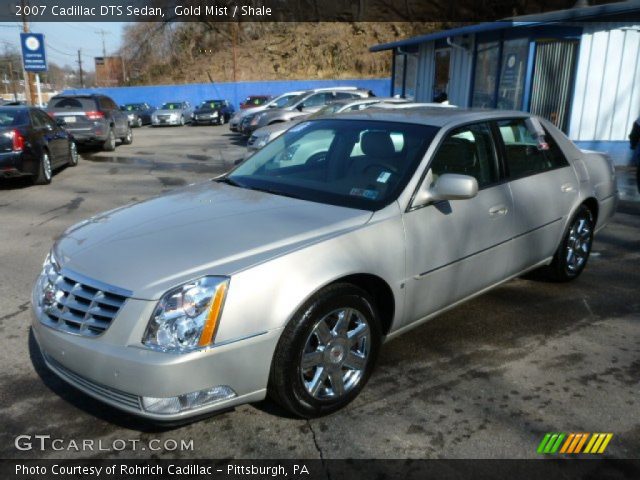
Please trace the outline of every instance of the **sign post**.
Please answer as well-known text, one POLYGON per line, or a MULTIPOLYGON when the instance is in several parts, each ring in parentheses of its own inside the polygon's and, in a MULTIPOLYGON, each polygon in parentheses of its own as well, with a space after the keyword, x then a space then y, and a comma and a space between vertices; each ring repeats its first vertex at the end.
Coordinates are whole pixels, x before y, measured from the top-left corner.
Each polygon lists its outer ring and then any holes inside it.
POLYGON ((24 71, 28 72, 32 72, 36 74, 36 84, 38 96, 38 104, 42 106, 42 98, 40 85, 39 72, 47 72, 47 66, 45 48, 45 42, 43 34, 27 32, 20 34, 21 40, 21 47, 24 71))

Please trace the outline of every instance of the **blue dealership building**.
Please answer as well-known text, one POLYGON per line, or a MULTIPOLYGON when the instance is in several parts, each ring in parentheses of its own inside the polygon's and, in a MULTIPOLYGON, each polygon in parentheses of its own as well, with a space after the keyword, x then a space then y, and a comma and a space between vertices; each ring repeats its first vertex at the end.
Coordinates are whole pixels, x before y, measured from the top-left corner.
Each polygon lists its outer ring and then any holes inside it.
POLYGON ((513 109, 529 111, 552 121, 582 148, 608 151, 618 165, 627 165, 632 157, 627 137, 634 120, 640 116, 640 0, 634 0, 510 18, 496 22, 468 25, 374 46, 369 50, 391 52, 393 61, 391 94, 429 103, 446 92, 450 103, 462 107, 513 109))

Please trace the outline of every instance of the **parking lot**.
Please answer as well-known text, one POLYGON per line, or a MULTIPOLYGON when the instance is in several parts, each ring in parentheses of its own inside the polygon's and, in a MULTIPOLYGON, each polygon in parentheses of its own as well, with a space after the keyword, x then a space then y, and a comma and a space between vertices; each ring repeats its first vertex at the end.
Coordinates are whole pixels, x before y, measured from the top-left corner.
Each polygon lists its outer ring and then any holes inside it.
POLYGON ((531 279, 517 279, 451 311, 384 346, 372 379, 359 397, 348 408, 328 417, 308 421, 291 418, 270 401, 249 405, 178 428, 157 428, 99 403, 63 383, 46 370, 30 335, 29 293, 45 257, 55 238, 67 227, 98 212, 143 199, 227 171, 244 153, 243 141, 225 127, 136 128, 132 146, 119 146, 115 152, 84 151, 78 167, 57 172, 51 185, 34 187, 22 180, 0 180, 0 361, 3 367, 0 373, 0 456, 4 458, 89 457, 272 458, 535 458, 538 444, 545 432, 613 432, 606 455, 626 458, 637 457, 640 450, 640 208, 638 203, 624 201, 613 223, 597 235, 592 257, 584 274, 571 284, 550 284, 531 279), (100 442, 107 450, 18 451, 14 446, 14 437, 24 434, 100 442), (148 441, 152 439, 193 440, 193 449, 183 451, 116 450, 110 448, 117 439, 148 441))

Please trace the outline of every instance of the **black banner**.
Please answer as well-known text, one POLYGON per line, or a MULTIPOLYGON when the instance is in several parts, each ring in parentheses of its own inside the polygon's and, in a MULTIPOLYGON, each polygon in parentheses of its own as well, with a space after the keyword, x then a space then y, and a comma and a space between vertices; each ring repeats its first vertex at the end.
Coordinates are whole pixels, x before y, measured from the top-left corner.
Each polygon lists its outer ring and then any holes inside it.
POLYGON ((0 476, 1 480, 98 479, 179 479, 236 480, 250 478, 254 479, 359 480, 402 480, 507 479, 520 480, 537 479, 552 480, 559 479, 616 480, 640 478, 640 460, 619 460, 605 459, 583 460, 564 459, 530 460, 237 460, 47 460, 0 460, 0 476))
MULTIPOLYGON (((175 21, 186 22, 321 22, 335 21, 356 22, 392 22, 467 22, 490 21, 518 15, 539 13, 570 8, 575 4, 574 0, 401 0, 198 0, 3 0, 0 9, 0 22, 27 20, 31 22, 55 22, 59 21, 88 22, 171 22, 175 21)), ((602 0, 594 3, 608 3, 602 0)))

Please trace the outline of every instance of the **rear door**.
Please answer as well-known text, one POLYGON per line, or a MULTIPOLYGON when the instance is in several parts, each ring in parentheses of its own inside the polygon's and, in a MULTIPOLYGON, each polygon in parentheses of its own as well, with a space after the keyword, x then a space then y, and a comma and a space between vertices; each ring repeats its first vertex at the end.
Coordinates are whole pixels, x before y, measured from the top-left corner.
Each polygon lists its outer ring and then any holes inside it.
POLYGON ((541 138, 524 118, 496 121, 498 139, 505 162, 510 187, 514 201, 514 253, 509 268, 511 274, 515 274, 553 256, 560 242, 566 217, 577 200, 579 184, 574 171, 549 134, 541 138))
POLYGON ((490 125, 483 122, 456 128, 447 134, 432 159, 429 167, 433 182, 442 174, 451 173, 469 175, 477 178, 479 191, 476 197, 463 200, 438 201, 405 213, 403 220, 405 225, 407 249, 407 298, 408 320, 419 320, 504 279, 511 254, 511 239, 513 235, 514 212, 510 190, 501 171, 490 125))

